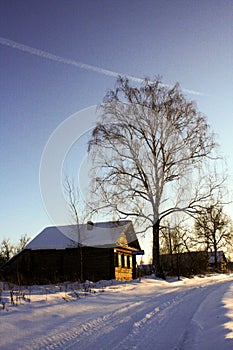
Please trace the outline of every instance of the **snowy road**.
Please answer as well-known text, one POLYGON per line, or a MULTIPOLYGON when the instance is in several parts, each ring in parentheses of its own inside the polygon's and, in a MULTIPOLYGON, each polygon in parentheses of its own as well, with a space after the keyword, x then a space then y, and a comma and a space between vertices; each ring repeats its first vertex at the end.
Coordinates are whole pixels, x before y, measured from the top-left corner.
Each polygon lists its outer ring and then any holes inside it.
MULTIPOLYGON (((100 293, 70 302, 59 301, 55 298, 45 302, 31 303, 27 310, 18 311, 11 314, 0 315, 1 325, 2 320, 8 322, 11 332, 11 338, 6 340, 0 348, 5 350, 14 349, 28 350, 37 349, 103 350, 134 349, 184 350, 233 349, 232 322, 232 309, 228 310, 233 293, 233 276, 219 277, 187 280, 169 283, 151 279, 144 280, 140 283, 135 282, 110 286, 100 293), (15 315, 15 322, 12 320, 15 315)), ((0 336, 7 336, 0 331, 0 336)))
MULTIPOLYGON (((101 344, 101 349, 145 349, 149 350, 160 349, 206 349, 221 349, 224 339, 218 338, 214 338, 211 346, 209 336, 207 345, 205 341, 207 329, 203 328, 207 317, 208 321, 213 317, 221 322, 220 315, 215 313, 215 311, 219 312, 219 306, 217 300, 225 293, 229 286, 229 282, 219 285, 209 285, 205 287, 195 287, 188 290, 173 290, 163 296, 157 296, 149 295, 142 301, 133 303, 133 305, 126 306, 110 315, 106 314, 101 325, 99 323, 97 328, 93 327, 84 337, 74 341, 74 345, 68 345, 65 349, 83 349, 92 350, 98 348, 98 343, 101 344)), ((231 342, 229 349, 233 349, 233 343, 231 342)))

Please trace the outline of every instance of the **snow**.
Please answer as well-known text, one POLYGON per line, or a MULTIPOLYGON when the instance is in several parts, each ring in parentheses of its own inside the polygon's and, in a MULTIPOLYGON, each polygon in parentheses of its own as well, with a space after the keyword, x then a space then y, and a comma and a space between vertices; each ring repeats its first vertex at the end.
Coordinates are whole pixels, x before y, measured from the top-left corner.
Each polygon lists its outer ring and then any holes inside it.
POLYGON ((94 246, 98 247, 105 246, 116 246, 122 234, 126 234, 128 242, 136 241, 136 235, 133 229, 131 221, 124 220, 126 221, 106 222, 98 222, 88 226, 87 224, 79 224, 79 233, 78 230, 77 225, 57 226, 45 228, 42 232, 37 235, 25 248, 34 250, 39 249, 60 249, 71 248, 77 245, 78 241, 78 237, 80 237, 80 243, 85 246, 94 246))
POLYGON ((190 279, 184 278, 180 281, 173 279, 164 281, 150 277, 129 282, 111 281, 101 281, 97 283, 86 282, 84 286, 77 283, 66 283, 54 285, 42 286, 21 287, 17 292, 14 286, 14 306, 11 302, 9 287, 6 283, 1 283, 2 291, 0 307, 0 350, 18 349, 22 350, 41 349, 83 349, 92 350, 105 349, 112 350, 125 349, 194 350, 233 349, 233 275, 223 274, 222 275, 202 276, 190 279))

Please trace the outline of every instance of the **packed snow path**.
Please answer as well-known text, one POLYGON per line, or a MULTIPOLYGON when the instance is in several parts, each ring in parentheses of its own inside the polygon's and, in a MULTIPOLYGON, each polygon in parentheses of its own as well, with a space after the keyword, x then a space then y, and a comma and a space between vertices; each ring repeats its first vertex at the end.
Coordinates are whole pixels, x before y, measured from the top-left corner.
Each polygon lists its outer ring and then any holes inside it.
POLYGON ((59 292, 53 297, 47 297, 46 301, 35 301, 27 305, 19 305, 16 310, 4 314, 0 313, 1 326, 0 335, 3 340, 1 350, 18 349, 24 350, 41 349, 102 350, 135 349, 184 350, 233 349, 232 323, 233 311, 232 313, 233 276, 216 276, 214 277, 185 280, 178 282, 167 282, 150 279, 145 279, 140 283, 134 282, 109 286, 104 290, 76 300, 64 301, 59 292))

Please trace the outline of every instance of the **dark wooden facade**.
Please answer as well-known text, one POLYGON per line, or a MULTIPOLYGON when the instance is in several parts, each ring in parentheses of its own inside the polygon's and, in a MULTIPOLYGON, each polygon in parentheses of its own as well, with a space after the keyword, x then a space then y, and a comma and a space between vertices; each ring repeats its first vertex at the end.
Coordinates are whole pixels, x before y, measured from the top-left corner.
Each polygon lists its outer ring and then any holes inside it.
POLYGON ((81 279, 81 264, 83 267, 83 280, 96 281, 102 279, 111 279, 115 278, 114 271, 114 254, 113 249, 86 247, 82 247, 82 254, 80 254, 80 248, 75 248, 60 250, 33 250, 25 249, 3 266, 3 275, 4 279, 17 283, 24 284, 39 284, 54 283, 64 281, 72 281, 81 279), (82 255, 82 264, 81 261, 80 255, 82 255))
POLYGON ((205 273, 208 271, 214 271, 225 272, 227 269, 227 261, 223 252, 217 252, 217 266, 215 266, 214 253, 210 252, 202 251, 193 251, 191 252, 185 252, 177 254, 171 254, 161 255, 161 263, 164 270, 167 275, 180 275, 187 276, 205 273))
POLYGON ((222 272, 226 272, 228 268, 228 265, 227 260, 223 251, 217 251, 216 254, 217 261, 215 263, 215 253, 213 252, 209 252, 209 259, 208 263, 209 269, 216 270, 218 270, 222 272))
POLYGON ((171 254, 161 255, 161 263, 163 268, 166 275, 176 275, 181 276, 179 275, 187 276, 199 274, 207 272, 208 260, 208 253, 201 251, 199 252, 187 252, 176 254, 171 254))
POLYGON ((40 250, 25 249, 11 259, 2 267, 1 274, 3 279, 17 284, 44 284, 61 282, 66 281, 85 281, 87 280, 92 281, 116 279, 119 280, 131 280, 136 278, 136 259, 132 252, 140 248, 138 242, 131 243, 134 247, 130 246, 105 248, 85 247, 80 248, 54 249, 38 249, 40 250), (82 273, 83 278, 81 278, 81 265, 83 266, 82 273), (82 257, 82 265, 81 262, 81 255, 82 257))

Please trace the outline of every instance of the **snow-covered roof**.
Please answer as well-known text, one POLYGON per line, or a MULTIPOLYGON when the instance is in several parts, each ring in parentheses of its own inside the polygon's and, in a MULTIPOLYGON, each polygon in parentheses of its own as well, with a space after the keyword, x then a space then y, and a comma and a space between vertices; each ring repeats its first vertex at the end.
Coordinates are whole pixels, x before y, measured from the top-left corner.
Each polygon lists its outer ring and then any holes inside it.
POLYGON ((114 247, 124 245, 127 243, 132 246, 130 243, 137 241, 137 238, 131 221, 125 220, 123 221, 90 223, 77 225, 47 227, 26 245, 25 249, 30 249, 34 250, 43 249, 63 249, 76 247, 79 242, 82 246, 103 247, 114 247))

